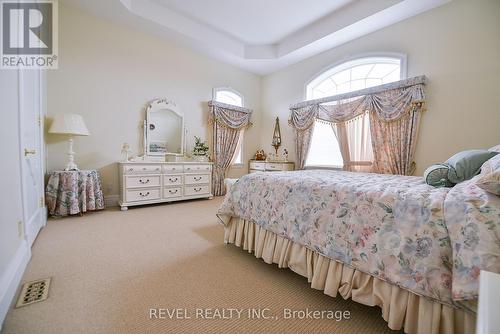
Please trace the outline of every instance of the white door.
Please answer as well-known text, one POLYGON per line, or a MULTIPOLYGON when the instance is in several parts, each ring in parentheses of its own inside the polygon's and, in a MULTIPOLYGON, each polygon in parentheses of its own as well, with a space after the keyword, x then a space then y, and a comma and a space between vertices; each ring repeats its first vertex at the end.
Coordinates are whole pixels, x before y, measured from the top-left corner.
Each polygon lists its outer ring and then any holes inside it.
POLYGON ((43 125, 45 102, 45 82, 44 71, 37 69, 30 69, 28 70, 19 70, 19 97, 21 168, 23 203, 23 209, 25 233, 30 246, 32 245, 41 228, 46 224, 46 213, 44 201, 44 178, 43 125))

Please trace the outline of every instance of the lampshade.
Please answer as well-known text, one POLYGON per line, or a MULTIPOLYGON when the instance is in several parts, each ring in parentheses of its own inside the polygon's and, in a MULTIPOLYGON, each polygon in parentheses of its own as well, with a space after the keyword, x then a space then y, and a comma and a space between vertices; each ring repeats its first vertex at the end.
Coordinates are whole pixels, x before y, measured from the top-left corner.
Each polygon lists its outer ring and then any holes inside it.
POLYGON ((86 136, 90 135, 81 115, 77 114, 62 113, 55 116, 48 133, 61 134, 66 134, 73 135, 86 136))

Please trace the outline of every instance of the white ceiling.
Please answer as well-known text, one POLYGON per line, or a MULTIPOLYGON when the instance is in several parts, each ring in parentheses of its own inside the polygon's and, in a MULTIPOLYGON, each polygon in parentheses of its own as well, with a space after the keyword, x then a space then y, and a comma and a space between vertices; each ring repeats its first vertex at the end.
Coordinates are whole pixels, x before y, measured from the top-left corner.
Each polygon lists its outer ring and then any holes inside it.
POLYGON ((96 15, 156 34, 168 42, 175 41, 204 54, 257 74, 265 75, 317 54, 444 4, 453 0, 104 0, 64 0, 64 2, 92 12, 96 15))
POLYGON ((327 15, 349 3, 355 0, 248 0, 244 1, 238 0, 152 0, 170 9, 234 37, 246 44, 275 44, 290 34, 327 15))

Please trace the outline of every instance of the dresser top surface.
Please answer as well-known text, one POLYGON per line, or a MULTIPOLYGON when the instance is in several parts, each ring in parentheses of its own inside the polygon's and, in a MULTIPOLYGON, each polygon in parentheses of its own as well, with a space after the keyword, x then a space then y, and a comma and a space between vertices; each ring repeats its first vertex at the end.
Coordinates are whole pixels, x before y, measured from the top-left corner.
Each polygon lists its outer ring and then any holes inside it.
POLYGON ((148 161, 132 161, 124 162, 126 161, 121 161, 117 164, 124 165, 129 165, 156 164, 177 165, 211 165, 214 163, 212 162, 202 162, 194 161, 174 162, 168 162, 148 161))
POLYGON ((290 161, 272 161, 260 160, 250 159, 250 162, 268 163, 287 164, 294 164, 294 162, 290 161))

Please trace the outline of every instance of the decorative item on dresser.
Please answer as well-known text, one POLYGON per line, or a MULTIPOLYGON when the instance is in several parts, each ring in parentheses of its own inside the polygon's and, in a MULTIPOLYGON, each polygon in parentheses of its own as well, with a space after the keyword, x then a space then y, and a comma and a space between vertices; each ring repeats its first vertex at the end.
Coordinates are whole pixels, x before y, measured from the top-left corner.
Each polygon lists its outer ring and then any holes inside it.
POLYGON ((276 116, 274 131, 273 130, 272 146, 274 147, 276 156, 278 156, 278 150, 281 145, 282 140, 281 138, 281 134, 279 122, 279 118, 277 117, 276 116))
POLYGON ((212 198, 211 185, 212 162, 153 162, 145 161, 143 162, 119 162, 120 199, 119 202, 122 211, 127 210, 129 206, 149 204, 201 198, 212 198))
POLYGON ((254 160, 250 160, 249 165, 249 172, 251 173, 260 172, 264 172, 287 171, 293 171, 295 166, 293 162, 278 161, 276 162, 264 161, 254 160))
POLYGON ((98 171, 94 170, 80 170, 76 171, 55 171, 50 173, 46 189, 45 198, 50 216, 64 216, 84 213, 85 211, 100 210, 105 208, 100 176, 98 171))
POLYGON ((202 141, 200 137, 194 136, 195 140, 195 144, 193 148, 193 159, 199 162, 208 162, 209 160, 209 156, 208 158, 209 152, 209 148, 206 142, 202 141))
POLYGON ((265 150, 260 149, 258 150, 257 150, 254 156, 254 160, 263 161, 267 160, 266 159, 266 155, 264 151, 265 150))

